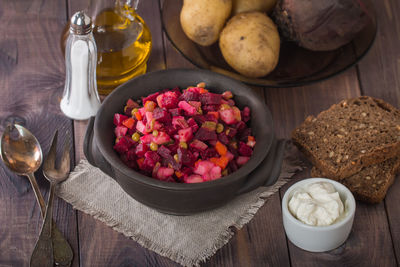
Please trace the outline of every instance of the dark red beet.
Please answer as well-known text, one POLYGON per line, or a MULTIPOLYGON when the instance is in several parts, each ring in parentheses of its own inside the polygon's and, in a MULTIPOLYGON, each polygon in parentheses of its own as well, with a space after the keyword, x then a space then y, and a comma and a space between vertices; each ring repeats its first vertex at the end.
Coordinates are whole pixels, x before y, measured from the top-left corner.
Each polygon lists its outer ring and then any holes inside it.
POLYGON ((146 97, 142 97, 142 103, 146 103, 146 101, 151 101, 156 102, 156 99, 159 94, 160 96, 160 92, 156 92, 156 93, 151 94, 146 97))
POLYGON ((238 132, 242 132, 246 127, 247 129, 247 125, 242 121, 238 121, 240 122, 236 123, 235 128, 236 128, 238 132))
POLYGON ((171 151, 167 148, 164 146, 160 146, 157 151, 157 152, 161 157, 166 158, 171 155, 171 151))
POLYGON ((235 161, 233 160, 228 163, 228 167, 229 173, 231 173, 235 172, 238 168, 238 167, 235 161))
POLYGON ((199 101, 199 96, 201 95, 197 92, 193 91, 188 91, 186 89, 180 97, 180 100, 191 101, 199 101))
POLYGON ((125 136, 124 136, 119 139, 119 140, 114 146, 113 148, 121 154, 125 153, 126 152, 134 145, 134 141, 132 139, 125 136))
POLYGON ((145 158, 149 158, 155 163, 159 161, 160 161, 160 156, 156 153, 158 152, 152 151, 147 151, 145 154, 145 158))
POLYGON ((225 131, 225 133, 229 138, 233 138, 237 133, 237 130, 234 128, 232 128, 228 127, 225 131))
POLYGON ((221 143, 225 144, 225 145, 229 143, 229 141, 230 141, 228 136, 223 132, 222 131, 219 135, 218 133, 218 139, 221 143))
POLYGON ((142 143, 141 143, 136 146, 135 154, 136 152, 137 157, 143 157, 148 150, 148 146, 146 144, 142 143))
POLYGON ((298 43, 301 46, 308 49, 318 51, 326 51, 336 49, 352 40, 371 20, 371 14, 363 0, 279 0, 273 13, 273 16, 282 34, 287 38, 298 43))
POLYGON ((247 122, 250 120, 250 108, 246 107, 241 111, 241 116, 243 122, 244 120, 245 124, 247 122))
POLYGON ((124 126, 120 125, 121 126, 117 126, 114 130, 115 136, 118 137, 125 136, 128 130, 128 128, 124 126))
POLYGON ((195 120, 193 118, 189 118, 187 121, 188 125, 192 128, 194 134, 199 128, 199 127, 195 120))
POLYGON ((117 126, 121 125, 124 120, 128 119, 128 116, 123 115, 118 113, 115 113, 114 116, 114 118, 113 122, 115 126, 117 126))
POLYGON ((173 115, 173 117, 183 115, 183 110, 180 108, 175 108, 173 109, 169 109, 169 111, 172 117, 173 115))
POLYGON ((247 142, 249 134, 250 136, 251 134, 251 128, 247 128, 245 129, 241 132, 240 132, 238 136, 240 138, 238 139, 244 142, 247 142))
POLYGON ((157 103, 159 107, 163 108, 172 109, 177 108, 178 102, 179 102, 178 95, 176 92, 168 91, 158 96, 157 97, 157 103))
MULTIPOLYGON (((122 154, 120 157, 123 162, 129 167, 133 169, 138 170, 138 168, 136 160, 132 160, 128 159, 128 154, 122 154)), ((128 152, 129 154, 129 151, 128 152)))
POLYGON ((202 141, 213 140, 217 140, 217 135, 215 131, 211 131, 201 126, 197 132, 196 131, 195 138, 200 140, 202 141))
POLYGON ((232 144, 228 144, 227 149, 228 147, 229 152, 231 152, 234 156, 234 158, 237 158, 239 155, 237 150, 232 144))
POLYGON ((183 147, 178 147, 177 152, 179 160, 183 165, 192 167, 192 165, 193 167, 196 160, 196 159, 192 153, 186 149, 182 148, 183 147))
POLYGON ((203 106, 204 105, 219 105, 221 101, 222 97, 220 94, 208 93, 203 93, 202 95, 201 93, 199 99, 203 106))
POLYGON ((202 108, 203 112, 206 113, 210 111, 218 111, 219 105, 203 105, 202 108))
POLYGON ((211 158, 215 157, 219 157, 219 155, 215 148, 211 147, 212 148, 209 148, 203 151, 199 151, 200 155, 200 157, 204 160, 209 160, 211 158))
POLYGON ((252 148, 248 146, 243 142, 239 142, 239 144, 238 153, 242 156, 250 157, 251 156, 253 151, 252 152, 252 148))
POLYGON ((167 134, 170 136, 172 136, 176 134, 178 130, 179 129, 177 129, 171 125, 167 125, 169 126, 164 126, 164 130, 166 133, 167 134))
POLYGON ((171 116, 168 111, 162 108, 155 108, 153 111, 153 118, 158 121, 161 122, 166 123, 172 120, 171 116))

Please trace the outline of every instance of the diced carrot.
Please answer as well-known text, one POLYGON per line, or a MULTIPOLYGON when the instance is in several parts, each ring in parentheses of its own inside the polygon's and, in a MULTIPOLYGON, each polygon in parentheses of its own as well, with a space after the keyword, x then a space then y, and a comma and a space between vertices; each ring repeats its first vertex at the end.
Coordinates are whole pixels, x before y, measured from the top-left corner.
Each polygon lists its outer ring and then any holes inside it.
POLYGON ((175 175, 179 178, 181 178, 183 175, 183 173, 179 171, 175 171, 175 175))
POLYGON ((216 119, 219 119, 219 112, 217 111, 209 111, 207 114, 213 115, 216 119))
POLYGON ((199 92, 201 94, 206 93, 209 91, 205 89, 200 87, 199 92))
POLYGON ((139 167, 139 169, 141 169, 144 161, 144 158, 139 158, 138 160, 137 158, 137 163, 139 167))
POLYGON ((220 156, 225 156, 227 152, 227 147, 219 141, 217 141, 215 145, 215 149, 217 150, 218 154, 222 155, 220 156))
POLYGON ((140 121, 142 120, 142 115, 138 112, 136 112, 135 115, 136 119, 140 121))
POLYGON ((130 129, 134 128, 133 127, 135 122, 133 118, 129 118, 125 120, 121 123, 124 125, 124 126, 130 129))
POLYGON ((210 161, 217 165, 217 166, 221 167, 222 170, 224 170, 228 164, 229 162, 229 158, 224 156, 219 157, 221 158, 210 158, 210 161))

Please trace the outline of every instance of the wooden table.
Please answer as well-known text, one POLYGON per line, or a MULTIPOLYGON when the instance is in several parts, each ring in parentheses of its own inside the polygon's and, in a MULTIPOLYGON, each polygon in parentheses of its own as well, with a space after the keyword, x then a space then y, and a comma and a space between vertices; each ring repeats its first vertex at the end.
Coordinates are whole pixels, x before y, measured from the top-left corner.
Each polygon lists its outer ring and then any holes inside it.
MULTIPOLYGON (((18 119, 37 136, 44 151, 48 150, 51 138, 56 128, 61 131, 61 140, 68 138, 74 143, 73 155, 76 163, 83 157, 82 148, 83 136, 87 122, 75 122, 64 117, 58 106, 63 90, 65 75, 64 59, 60 50, 60 33, 71 14, 85 6, 87 1, 67 1, 34 0, 18 1, 0 0, 0 106, 1 132, 9 119, 18 119)), ((397 266, 400 262, 400 178, 391 188, 384 202, 374 206, 358 203, 353 229, 347 242, 337 249, 326 253, 308 253, 296 247, 287 240, 282 224, 280 201, 286 186, 262 207, 251 222, 242 229, 237 231, 234 238, 203 265, 210 266, 397 266)), ((400 108, 400 0, 375 0, 379 29, 376 41, 370 52, 358 65, 335 77, 321 83, 295 88, 256 88, 271 110, 276 127, 276 134, 280 137, 288 137, 292 129, 304 120, 307 115, 317 113, 342 99, 362 95, 369 95, 381 98, 400 108)), ((176 266, 177 264, 146 249, 86 214, 73 210, 72 206, 57 198, 55 205, 54 217, 59 227, 73 247, 75 256, 73 266, 176 266)), ((27 266, 42 223, 39 209, 27 179, 13 174, 1 163, 0 175, 0 266, 27 266)), ((160 1, 156 0, 142 0, 139 7, 141 15, 150 27, 154 43, 148 66, 149 71, 160 69, 179 67, 194 68, 171 45, 162 31, 159 12, 160 1)), ((47 199, 48 185, 40 170, 36 174, 42 192, 47 199)), ((310 175, 307 170, 294 180, 310 175)))

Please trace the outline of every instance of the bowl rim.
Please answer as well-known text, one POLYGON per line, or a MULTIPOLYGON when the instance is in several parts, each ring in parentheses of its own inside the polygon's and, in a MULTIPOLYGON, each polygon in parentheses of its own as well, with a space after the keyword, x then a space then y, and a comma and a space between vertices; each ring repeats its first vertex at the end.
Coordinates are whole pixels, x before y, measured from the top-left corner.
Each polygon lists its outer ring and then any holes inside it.
MULTIPOLYGON (((313 178, 306 178, 302 180, 295 183, 288 188, 285 193, 281 203, 282 207, 282 216, 286 217, 289 221, 298 227, 317 232, 325 232, 334 230, 343 227, 353 220, 356 209, 356 202, 354 197, 351 191, 347 187, 340 183, 336 181, 327 178, 319 177, 313 178), (330 225, 324 226, 315 226, 306 224, 295 218, 289 210, 288 206, 289 198, 290 194, 296 189, 305 185, 309 184, 314 182, 327 182, 332 184, 339 193, 342 192, 346 195, 346 202, 348 201, 348 205, 349 209, 347 213, 343 219, 330 225)), ((346 205, 346 203, 342 204, 346 205)))
POLYGON ((272 134, 266 144, 265 149, 261 150, 262 157, 259 158, 251 157, 248 163, 233 173, 215 180, 198 183, 176 183, 161 181, 142 174, 126 166, 121 160, 117 160, 106 152, 105 144, 98 138, 99 124, 98 116, 104 112, 106 104, 112 99, 113 95, 116 95, 121 88, 127 87, 141 79, 150 79, 149 77, 157 76, 163 73, 174 72, 199 73, 197 74, 207 75, 235 83, 244 90, 246 90, 246 94, 252 95, 259 99, 255 93, 245 84, 232 78, 208 70, 200 69, 189 69, 177 68, 175 69, 164 69, 151 72, 138 76, 119 86, 105 99, 97 113, 94 125, 94 135, 97 141, 98 148, 101 154, 108 163, 114 168, 116 168, 126 176, 133 179, 137 182, 156 188, 160 188, 173 191, 190 191, 190 190, 194 191, 209 188, 228 183, 230 181, 232 183, 246 176, 256 169, 267 155, 272 145, 273 140, 274 126, 271 113, 270 112, 264 101, 259 101, 259 103, 263 109, 265 120, 270 122, 270 131, 272 134))

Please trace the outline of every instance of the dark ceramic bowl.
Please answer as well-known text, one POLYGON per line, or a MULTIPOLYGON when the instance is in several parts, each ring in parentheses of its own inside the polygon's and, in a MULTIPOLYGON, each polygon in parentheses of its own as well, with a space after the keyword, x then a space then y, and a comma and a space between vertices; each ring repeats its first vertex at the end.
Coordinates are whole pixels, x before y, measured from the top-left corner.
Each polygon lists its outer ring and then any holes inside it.
POLYGON ((283 154, 284 142, 274 140, 273 125, 271 115, 262 98, 256 95, 250 88, 235 80, 213 72, 204 70, 198 70, 176 69, 159 71, 140 76, 118 87, 106 98, 96 116, 91 119, 85 136, 84 151, 88 160, 92 165, 96 166, 116 180, 129 195, 141 203, 165 213, 184 215, 211 209, 222 205, 238 195, 252 190, 260 186, 275 183, 280 171, 283 154), (207 89, 218 94, 230 89, 234 95, 234 100, 239 107, 249 106, 251 110, 251 127, 257 143, 251 158, 246 164, 235 172, 225 177, 212 181, 195 184, 185 184, 164 182, 143 175, 126 166, 120 159, 118 155, 113 149, 115 139, 114 132, 113 117, 115 113, 121 113, 128 98, 137 99, 163 89, 177 87, 184 88, 195 85, 200 82, 205 82, 207 89))

